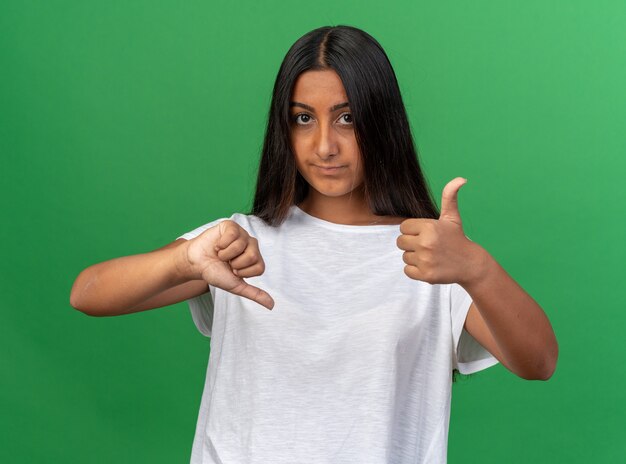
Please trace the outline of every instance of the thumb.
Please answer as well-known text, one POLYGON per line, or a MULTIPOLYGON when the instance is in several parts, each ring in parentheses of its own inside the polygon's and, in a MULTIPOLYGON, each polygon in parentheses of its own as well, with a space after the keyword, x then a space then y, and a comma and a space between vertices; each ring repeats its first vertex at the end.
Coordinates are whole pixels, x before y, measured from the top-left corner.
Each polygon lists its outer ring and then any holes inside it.
POLYGON ((468 180, 461 177, 457 177, 446 184, 443 190, 442 195, 441 210, 439 219, 447 220, 462 225, 460 213, 458 207, 458 191, 468 180))
POLYGON ((228 291, 230 292, 254 301, 271 310, 274 305, 274 300, 268 293, 263 290, 259 288, 246 283, 241 279, 240 283, 228 291))

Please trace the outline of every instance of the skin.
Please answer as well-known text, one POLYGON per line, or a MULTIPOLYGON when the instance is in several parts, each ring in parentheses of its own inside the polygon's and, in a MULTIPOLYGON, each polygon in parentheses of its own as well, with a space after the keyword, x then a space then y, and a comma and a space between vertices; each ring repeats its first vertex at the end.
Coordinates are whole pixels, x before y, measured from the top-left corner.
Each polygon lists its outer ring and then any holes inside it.
MULTIPOLYGON (((473 298, 465 323, 465 329, 507 368, 522 378, 547 380, 554 372, 558 356, 558 345, 550 323, 543 310, 506 272, 485 249, 464 236, 458 204, 458 191, 467 180, 454 178, 443 189, 439 219, 404 218, 375 216, 369 209, 363 196, 363 172, 348 105, 331 111, 332 106, 347 103, 347 98, 341 81, 335 71, 304 72, 296 82, 292 100, 308 107, 295 105, 291 108, 293 119, 291 138, 298 168, 311 187, 308 196, 299 206, 310 215, 335 223, 352 225, 385 224, 401 224, 396 245, 403 250, 404 272, 410 278, 431 283, 459 283, 473 298), (319 166, 340 166, 336 171, 324 173, 319 166)), ((115 316, 167 306, 205 293, 211 285, 242 296, 271 309, 275 303, 267 292, 246 283, 244 278, 262 275, 265 267, 256 239, 233 221, 223 221, 191 240, 179 239, 149 253, 121 257, 90 266, 80 273, 72 287, 70 305, 90 316, 115 316)))
POLYGON ((70 298, 71 306, 87 315, 99 317, 123 315, 168 306, 206 293, 211 285, 252 300, 269 309, 273 309, 274 301, 266 291, 246 283, 244 278, 256 276, 263 274, 265 266, 257 240, 249 235, 246 230, 233 221, 225 220, 210 228, 191 240, 179 239, 151 252, 116 258, 89 266, 78 275, 72 287, 70 298))

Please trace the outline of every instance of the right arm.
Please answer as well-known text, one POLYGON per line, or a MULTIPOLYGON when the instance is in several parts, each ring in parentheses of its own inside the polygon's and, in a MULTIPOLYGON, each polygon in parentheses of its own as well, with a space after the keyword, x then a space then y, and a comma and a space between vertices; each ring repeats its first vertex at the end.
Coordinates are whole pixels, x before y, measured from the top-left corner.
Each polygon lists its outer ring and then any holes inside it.
POLYGON ((208 291, 208 284, 199 275, 194 276, 187 260, 187 249, 189 241, 181 238, 151 252, 117 258, 90 266, 79 274, 73 285, 70 297, 70 305, 83 313, 93 316, 111 316, 127 314, 171 305, 199 295, 208 291))
POLYGON ((91 316, 112 316, 132 313, 170 305, 206 293, 211 285, 252 300, 270 309, 275 303, 267 292, 246 283, 243 278, 261 275, 265 268, 256 240, 235 222, 226 220, 210 228, 191 240, 179 239, 151 252, 117 258, 90 266, 80 273, 73 284, 70 297, 71 306, 91 316))

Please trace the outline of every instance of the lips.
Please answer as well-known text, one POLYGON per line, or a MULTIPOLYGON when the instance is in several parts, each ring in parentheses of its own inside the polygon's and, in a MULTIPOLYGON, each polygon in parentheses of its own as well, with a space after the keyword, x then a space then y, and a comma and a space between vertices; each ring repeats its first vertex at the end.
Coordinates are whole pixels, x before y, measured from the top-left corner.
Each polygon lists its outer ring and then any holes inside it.
POLYGON ((340 166, 342 165, 336 166, 324 166, 314 165, 315 169, 316 168, 323 173, 330 174, 336 173, 340 171, 347 166, 340 166))

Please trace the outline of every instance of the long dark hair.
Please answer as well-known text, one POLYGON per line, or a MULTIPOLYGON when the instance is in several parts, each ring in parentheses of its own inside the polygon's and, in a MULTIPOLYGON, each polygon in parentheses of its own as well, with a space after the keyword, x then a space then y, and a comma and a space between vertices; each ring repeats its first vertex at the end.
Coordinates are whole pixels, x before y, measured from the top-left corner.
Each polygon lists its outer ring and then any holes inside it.
POLYGON ((274 86, 261 158, 252 213, 274 227, 281 224, 287 216, 290 207, 303 201, 308 191, 308 182, 298 173, 290 141, 289 104, 295 81, 301 73, 311 70, 333 69, 340 77, 347 95, 364 170, 364 188, 365 198, 373 214, 420 218, 438 218, 439 212, 421 170, 397 80, 389 59, 379 43, 370 34, 351 26, 340 25, 321 27, 309 32, 296 41, 288 51, 279 69, 274 86))

